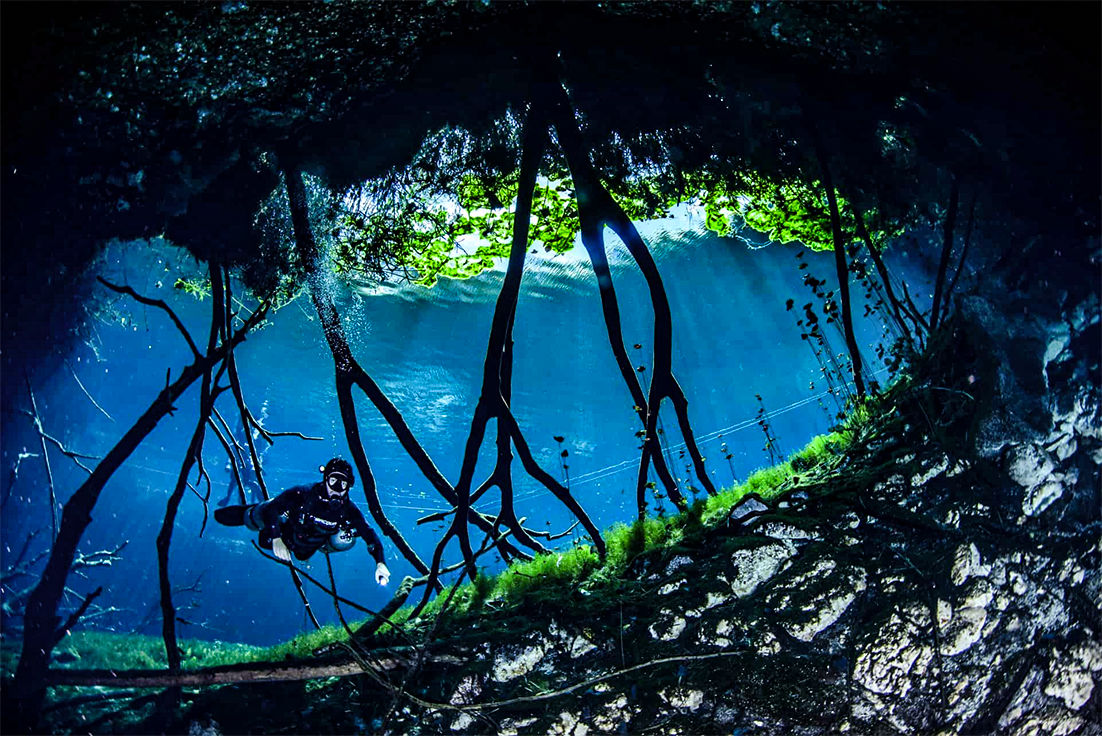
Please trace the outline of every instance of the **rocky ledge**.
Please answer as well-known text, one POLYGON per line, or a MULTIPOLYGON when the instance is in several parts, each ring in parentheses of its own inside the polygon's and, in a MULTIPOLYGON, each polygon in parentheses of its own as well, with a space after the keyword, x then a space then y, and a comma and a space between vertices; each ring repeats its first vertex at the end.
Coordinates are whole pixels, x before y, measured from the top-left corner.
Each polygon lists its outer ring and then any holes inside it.
MULTIPOLYGON (((585 734, 589 733, 862 734, 1086 734, 1102 732, 1102 665, 1100 475, 1102 440, 1096 345, 1100 337, 1098 297, 1047 321, 1035 316, 1017 324, 994 319, 982 300, 966 301, 960 315, 934 338, 928 357, 914 365, 907 378, 877 401, 848 449, 790 479, 778 497, 746 497, 718 524, 700 524, 699 533, 635 558, 619 586, 584 581, 560 597, 487 610, 477 621, 442 625, 432 651, 452 654, 429 662, 408 685, 412 700, 398 701, 377 685, 334 680, 295 691, 310 710, 328 706, 333 730, 405 733, 585 734)), ((192 703, 192 732, 256 730, 256 721, 235 722, 255 697, 261 709, 275 692, 236 687, 192 703)), ((317 720, 299 720, 294 728, 320 728, 317 720)))

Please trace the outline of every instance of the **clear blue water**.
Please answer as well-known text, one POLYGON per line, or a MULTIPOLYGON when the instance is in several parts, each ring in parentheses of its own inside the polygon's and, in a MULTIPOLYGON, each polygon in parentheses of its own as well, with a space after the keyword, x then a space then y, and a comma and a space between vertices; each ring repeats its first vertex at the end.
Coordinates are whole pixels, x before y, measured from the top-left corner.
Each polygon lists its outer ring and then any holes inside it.
MULTIPOLYGON (((795 324, 799 305, 812 300, 792 245, 752 249, 740 241, 703 234, 698 223, 682 219, 642 225, 664 278, 674 317, 674 371, 689 399, 690 417, 714 482, 719 488, 769 462, 756 418, 760 393, 782 451, 793 452, 830 427, 835 406, 817 363, 795 324), (730 463, 721 456, 724 442, 733 454, 730 463), (797 310, 785 311, 787 298, 795 299, 797 310)), ((595 282, 581 247, 564 256, 530 255, 517 316, 513 408, 538 461, 557 478, 561 472, 556 435, 565 437, 572 491, 601 528, 634 518, 639 426, 607 341, 595 282)), ((429 290, 413 287, 345 291, 339 299, 355 355, 401 411, 444 476, 455 483, 479 388, 489 327, 503 270, 466 281, 444 281, 429 290)), ((167 367, 176 373, 191 357, 182 338, 164 315, 121 298, 115 303, 120 314, 93 320, 88 341, 77 343, 66 358, 88 391, 113 416, 113 423, 89 402, 66 366, 30 375, 46 430, 74 450, 104 455, 164 386, 167 367)), ((334 391, 332 360, 308 298, 303 297, 272 316, 271 325, 250 337, 237 353, 246 398, 255 414, 267 401, 269 429, 323 437, 319 442, 281 437, 265 456, 265 476, 271 492, 320 478, 316 468, 334 455, 349 456, 334 391)), ((181 626, 180 636, 272 645, 309 626, 287 572, 257 554, 248 531, 209 524, 201 537, 202 503, 189 493, 181 506, 171 551, 171 574, 177 585, 189 585, 202 573, 201 593, 182 592, 175 597, 181 618, 205 624, 181 626)), ((197 383, 107 485, 80 548, 85 553, 129 542, 119 563, 70 578, 70 588, 82 594, 102 583, 106 590, 99 602, 117 609, 89 625, 131 631, 158 602, 155 539, 196 418, 197 383)), ((416 518, 447 507, 407 456, 370 402, 357 392, 361 430, 385 510, 425 561, 430 559, 442 525, 415 525, 416 518)), ((185 254, 167 245, 113 244, 102 268, 108 277, 169 302, 202 345, 209 325, 209 305, 170 288, 185 254)), ((29 530, 41 527, 40 548, 51 524, 42 458, 23 459, 18 479, 3 477, 4 493, 12 493, 2 518, 5 557, 15 554, 29 530)), ((645 284, 614 237, 609 238, 629 354, 649 371, 653 324, 645 284)), ((393 579, 387 591, 373 583, 373 563, 362 545, 333 558, 340 592, 374 609, 381 606, 410 566, 384 541, 393 579)), ((518 511, 532 528, 561 531, 572 523, 566 510, 513 461, 518 511)), ((22 452, 42 452, 25 416, 7 413, 0 442, 5 468, 22 452)), ((220 444, 208 433, 205 463, 213 484, 212 503, 224 495, 229 481, 220 444)), ((52 468, 61 503, 86 475, 51 448, 52 468)), ((674 475, 686 478, 675 415, 667 405, 662 412, 674 475)), ((917 294, 927 293, 922 265, 887 256, 917 294)), ((833 255, 806 252, 810 272, 835 287, 833 255)), ((857 319, 860 342, 877 369, 871 348, 883 331, 879 321, 857 319)), ((491 422, 475 478, 476 484, 493 468, 495 427, 491 422)), ((322 622, 337 621, 330 600, 315 588, 309 595, 322 622)), ((218 402, 224 416, 236 426, 233 398, 228 392, 218 402)), ((313 574, 327 577, 321 555, 306 564, 313 574)), ((492 513, 498 505, 490 493, 481 508, 492 513)), ((158 633, 159 617, 142 631, 158 633)), ((359 485, 352 491, 366 514, 359 485)), ((858 293, 854 313, 865 311, 858 293)), ((560 544, 583 539, 578 531, 560 544)), ((832 331, 835 349, 845 347, 832 331)))

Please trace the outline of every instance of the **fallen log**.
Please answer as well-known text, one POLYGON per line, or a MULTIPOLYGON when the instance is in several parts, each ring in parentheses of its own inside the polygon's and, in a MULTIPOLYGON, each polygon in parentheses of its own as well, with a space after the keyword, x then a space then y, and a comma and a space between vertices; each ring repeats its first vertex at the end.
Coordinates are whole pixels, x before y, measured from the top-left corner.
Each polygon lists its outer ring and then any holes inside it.
MULTIPOLYGON (((331 677, 344 677, 364 674, 365 670, 360 663, 352 659, 336 661, 307 661, 240 664, 173 674, 165 670, 137 669, 128 670, 94 669, 90 670, 54 668, 47 673, 47 686, 92 686, 130 688, 152 687, 157 688, 206 686, 228 684, 272 682, 289 682, 331 677)), ((377 672, 395 670, 408 665, 406 658, 389 651, 378 656, 368 655, 362 659, 377 672)), ((450 654, 429 655, 428 661, 441 664, 465 664, 468 658, 450 654)))

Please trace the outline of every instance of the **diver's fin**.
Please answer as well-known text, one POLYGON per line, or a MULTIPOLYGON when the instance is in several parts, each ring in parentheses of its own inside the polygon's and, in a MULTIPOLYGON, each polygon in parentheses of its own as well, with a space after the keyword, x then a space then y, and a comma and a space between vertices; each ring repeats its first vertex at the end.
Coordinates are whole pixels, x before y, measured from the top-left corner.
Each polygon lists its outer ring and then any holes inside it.
POLYGON ((246 512, 249 507, 244 505, 234 505, 216 509, 214 512, 214 517, 217 522, 223 525, 230 526, 241 526, 245 525, 245 516, 246 512))

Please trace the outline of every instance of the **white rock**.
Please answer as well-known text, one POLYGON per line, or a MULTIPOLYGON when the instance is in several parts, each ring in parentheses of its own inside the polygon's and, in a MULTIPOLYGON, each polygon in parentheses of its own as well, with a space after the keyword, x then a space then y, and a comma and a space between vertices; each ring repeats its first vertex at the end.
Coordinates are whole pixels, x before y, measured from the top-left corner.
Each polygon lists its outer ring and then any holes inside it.
POLYGON ((982 638, 982 632, 987 619, 987 611, 982 608, 962 608, 957 611, 948 626, 941 633, 941 653, 946 656, 954 656, 966 651, 982 638))
POLYGON ((729 597, 723 594, 710 592, 707 595, 704 607, 706 610, 723 604, 729 600, 729 597))
POLYGON ((670 575, 678 569, 692 563, 692 559, 684 555, 680 555, 673 558, 669 563, 664 574, 670 575))
POLYGON ((982 565, 982 558, 974 542, 967 545, 961 545, 956 551, 953 566, 951 572, 951 580, 955 586, 962 585, 970 576, 985 577, 990 574, 991 567, 982 565))
POLYGON ((791 524, 779 522, 771 522, 761 527, 761 531, 767 536, 781 540, 814 540, 819 539, 819 534, 805 530, 791 524))
POLYGON ((498 653, 495 658, 492 677, 496 682, 505 682, 527 674, 532 671, 546 653, 542 644, 535 644, 520 649, 516 647, 509 647, 498 653))
POLYGON ((1062 496, 1064 491, 1064 485, 1057 481, 1050 480, 1032 488, 1026 492, 1022 502, 1022 511, 1027 516, 1035 516, 1041 513, 1062 496))
POLYGON ((620 694, 614 701, 604 706, 603 712, 596 713, 593 717, 593 723, 600 732, 614 732, 631 720, 632 713, 627 707, 628 703, 626 695, 620 694))
POLYGON ((685 583, 684 579, 674 582, 668 583, 660 587, 658 591, 658 595, 667 595, 678 589, 685 583))
POLYGON ((733 594, 741 598, 751 595, 761 583, 771 578, 796 551, 792 542, 786 540, 782 542, 736 551, 732 556, 732 562, 735 568, 735 573, 730 583, 733 594))
POLYGON ((480 694, 482 690, 481 683, 475 675, 467 675, 459 684, 448 702, 454 705, 467 705, 473 703, 480 694))
MULTIPOLYGON (((925 635, 897 614, 892 614, 886 622, 880 626, 872 643, 859 652, 854 665, 853 679, 865 688, 867 699, 876 704, 883 705, 876 694, 903 697, 911 690, 914 680, 922 675, 934 657, 933 649, 924 643, 925 635)), ((869 720, 860 716, 855 709, 852 714, 862 720, 869 720)))
POLYGON ((696 711, 702 704, 704 700, 704 693, 699 690, 693 690, 678 687, 670 691, 659 691, 659 696, 667 703, 676 708, 683 710, 696 711))
POLYGON ((1007 471, 1012 480, 1024 488, 1031 488, 1045 481, 1055 468, 1055 464, 1049 454, 1039 447, 1033 444, 1022 444, 1012 449, 1009 455, 1007 471))
POLYGON ((1068 736, 1079 731, 1083 724, 1083 720, 1065 711, 1058 712, 1047 712, 1040 715, 1032 716, 1021 723, 1011 732, 1011 736, 1068 736))
POLYGON ((957 607, 960 608, 986 608, 990 605, 994 598, 994 587, 987 581, 981 578, 975 580, 969 585, 957 607))
POLYGON ((1102 670, 1102 649, 1097 642, 1088 641, 1078 644, 1068 654, 1058 654, 1049 666, 1049 678, 1044 691, 1048 695, 1058 698, 1071 710, 1078 710, 1086 704, 1092 694, 1094 685, 1092 672, 1102 670))
POLYGON ((551 736, 586 736, 589 731, 589 726, 579 720, 578 715, 568 711, 564 711, 559 714, 559 720, 551 724, 547 732, 551 736))
POLYGON ((939 627, 944 628, 949 623, 952 618, 952 605, 947 601, 938 599, 937 604, 937 617, 939 627))
MULTIPOLYGON (((810 570, 792 579, 788 584, 794 588, 791 597, 799 600, 800 616, 786 621, 783 626, 794 637, 802 641, 809 642, 818 634, 834 624, 867 586, 867 572, 861 568, 847 568, 832 576, 837 565, 833 559, 818 559, 810 570), (835 584, 828 586, 809 597, 801 594, 805 586, 809 587, 828 576, 835 578, 835 584)), ((786 601, 780 608, 785 609, 791 603, 786 601)))
POLYGON ((686 619, 680 616, 675 616, 670 609, 663 609, 660 613, 660 620, 653 623, 647 628, 653 638, 665 641, 671 641, 679 637, 685 629, 687 625, 686 619))
POLYGON ((469 713, 462 712, 455 718, 450 727, 452 731, 462 731, 467 729, 476 721, 469 713))
POLYGON ((1042 363, 1042 377, 1045 385, 1047 389, 1049 386, 1047 368, 1050 363, 1066 348, 1070 341, 1070 332, 1067 325, 1062 325, 1062 330, 1057 334, 1051 338, 1046 348, 1042 363))
POLYGON ((943 456, 938 462, 925 471, 913 475, 910 482, 912 488, 917 488, 925 485, 928 481, 947 470, 949 466, 949 460, 947 456, 943 456))
POLYGON ((1064 435, 1064 439, 1054 448, 1055 453, 1059 461, 1063 462, 1073 455, 1078 448, 1078 443, 1075 437, 1071 435, 1064 435))

